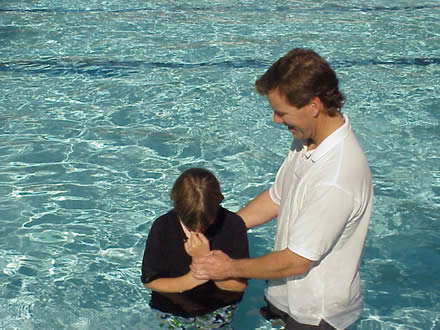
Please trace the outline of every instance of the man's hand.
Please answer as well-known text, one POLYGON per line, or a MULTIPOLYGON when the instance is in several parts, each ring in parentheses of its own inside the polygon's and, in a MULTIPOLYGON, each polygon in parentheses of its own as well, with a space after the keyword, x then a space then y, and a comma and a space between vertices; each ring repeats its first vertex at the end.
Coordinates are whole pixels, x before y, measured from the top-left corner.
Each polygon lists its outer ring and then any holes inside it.
POLYGON ((214 250, 216 251, 211 251, 209 255, 204 257, 194 258, 191 265, 191 272, 193 277, 197 279, 204 280, 208 279, 221 280, 234 277, 234 261, 228 256, 220 250, 214 250))
POLYGON ((191 232, 189 232, 188 238, 184 244, 185 249, 188 255, 192 257, 201 257, 206 256, 208 255, 210 251, 210 247, 208 239, 201 233, 191 232))

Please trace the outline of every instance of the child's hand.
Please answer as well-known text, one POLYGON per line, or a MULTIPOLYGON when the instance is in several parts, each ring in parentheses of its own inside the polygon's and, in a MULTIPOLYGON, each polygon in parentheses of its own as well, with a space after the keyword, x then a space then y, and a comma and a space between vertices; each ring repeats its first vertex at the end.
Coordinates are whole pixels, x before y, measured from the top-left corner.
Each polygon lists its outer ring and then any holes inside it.
POLYGON ((185 249, 188 255, 192 257, 200 257, 208 255, 210 251, 210 247, 208 239, 201 233, 191 232, 190 232, 188 238, 184 244, 185 249))

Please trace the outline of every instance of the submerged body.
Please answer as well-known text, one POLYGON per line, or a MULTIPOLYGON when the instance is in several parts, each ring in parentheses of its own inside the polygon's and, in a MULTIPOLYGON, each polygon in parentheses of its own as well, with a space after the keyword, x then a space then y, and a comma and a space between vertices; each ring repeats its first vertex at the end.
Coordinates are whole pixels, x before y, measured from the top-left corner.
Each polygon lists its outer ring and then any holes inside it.
MULTIPOLYGON (((146 244, 142 266, 142 282, 147 284, 159 278, 176 278, 189 273, 192 259, 186 252, 183 246, 186 235, 179 222, 177 215, 173 210, 155 220, 152 226, 146 244)), ((163 312, 185 317, 193 317, 203 315, 225 306, 238 303, 242 298, 244 290, 234 291, 221 289, 214 281, 210 280, 191 289, 181 292, 166 292, 152 291, 150 306, 155 309, 163 312)), ((205 234, 210 243, 211 249, 220 249, 233 258, 249 258, 248 242, 245 224, 239 216, 221 207, 214 223, 205 234)))

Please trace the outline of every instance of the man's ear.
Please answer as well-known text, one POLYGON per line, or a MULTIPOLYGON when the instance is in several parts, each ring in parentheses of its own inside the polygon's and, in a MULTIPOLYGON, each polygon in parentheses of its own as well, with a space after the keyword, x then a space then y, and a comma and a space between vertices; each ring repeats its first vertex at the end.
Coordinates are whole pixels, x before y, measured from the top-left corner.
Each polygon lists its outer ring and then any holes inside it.
POLYGON ((320 113, 320 112, 324 110, 324 106, 322 102, 319 97, 316 97, 312 98, 309 104, 310 104, 310 109, 311 107, 313 117, 316 118, 320 113))

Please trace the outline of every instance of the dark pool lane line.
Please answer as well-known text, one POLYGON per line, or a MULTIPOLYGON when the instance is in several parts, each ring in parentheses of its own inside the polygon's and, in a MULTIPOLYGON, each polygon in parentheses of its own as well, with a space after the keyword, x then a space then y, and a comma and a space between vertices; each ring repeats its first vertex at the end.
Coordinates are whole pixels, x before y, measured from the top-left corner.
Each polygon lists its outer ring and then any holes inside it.
MULTIPOLYGON (((106 77, 117 76, 123 76, 137 73, 141 71, 164 68, 165 69, 182 69, 180 70, 208 67, 219 68, 224 70, 243 69, 250 68, 263 69, 267 68, 271 65, 271 61, 266 61, 251 59, 232 61, 206 62, 194 63, 162 62, 134 61, 123 61, 92 59, 66 58, 57 59, 53 58, 44 60, 31 60, 0 62, 0 72, 12 72, 28 74, 45 74, 58 76, 58 75, 81 74, 106 77)), ((332 62, 331 64, 335 69, 347 67, 364 66, 418 66, 422 67, 430 65, 440 65, 440 58, 435 57, 431 58, 398 58, 386 60, 373 59, 345 60, 332 62)))
MULTIPOLYGON (((217 11, 220 9, 227 11, 258 12, 280 12, 300 10, 301 11, 314 11, 318 8, 312 6, 307 8, 281 5, 269 8, 260 7, 253 5, 242 5, 238 8, 235 6, 202 6, 178 5, 173 7, 165 7, 165 11, 188 11, 192 12, 197 11, 217 11)), ((124 13, 163 10, 159 7, 141 7, 137 8, 108 9, 100 8, 80 9, 58 8, 0 8, 0 12, 34 13, 92 13, 106 12, 111 13, 124 13)), ((432 4, 427 5, 401 6, 367 6, 363 7, 355 6, 333 5, 324 5, 319 7, 319 9, 324 11, 353 12, 372 12, 395 11, 407 11, 433 9, 440 9, 440 5, 432 4)))

